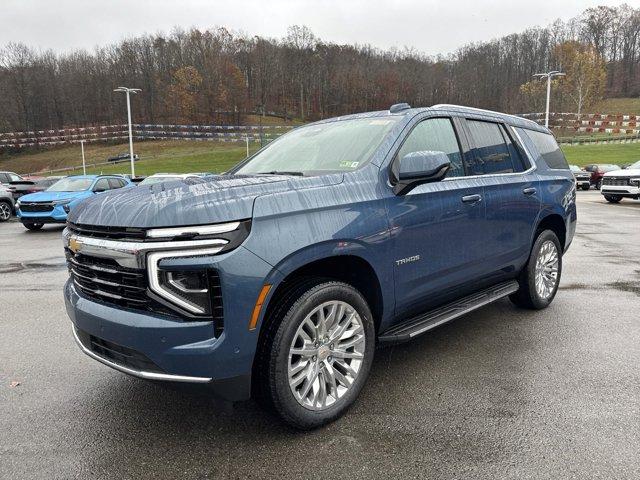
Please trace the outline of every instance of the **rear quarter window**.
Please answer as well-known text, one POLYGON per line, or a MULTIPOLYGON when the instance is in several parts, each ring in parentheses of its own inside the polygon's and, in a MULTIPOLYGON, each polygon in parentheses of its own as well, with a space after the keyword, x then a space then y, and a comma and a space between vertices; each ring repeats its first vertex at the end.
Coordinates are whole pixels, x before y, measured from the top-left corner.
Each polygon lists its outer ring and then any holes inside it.
POLYGON ((553 136, 549 134, 531 130, 523 129, 525 133, 531 140, 533 142, 541 157, 548 167, 552 169, 569 169, 569 166, 564 155, 553 136))

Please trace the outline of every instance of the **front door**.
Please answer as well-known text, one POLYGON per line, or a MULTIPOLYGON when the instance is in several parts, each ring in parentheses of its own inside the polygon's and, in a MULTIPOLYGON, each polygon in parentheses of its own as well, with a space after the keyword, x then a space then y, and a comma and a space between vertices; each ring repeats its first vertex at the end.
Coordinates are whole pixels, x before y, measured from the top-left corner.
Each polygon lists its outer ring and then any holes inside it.
POLYGON ((401 146, 393 161, 399 161, 408 153, 428 150, 445 152, 450 159, 452 167, 444 180, 417 186, 407 194, 388 197, 388 211, 391 230, 394 240, 394 258, 388 260, 393 261, 396 303, 396 317, 410 316, 453 296, 459 296, 466 292, 464 286, 472 284, 475 278, 483 273, 483 251, 486 235, 484 222, 485 216, 484 189, 475 182, 465 178, 462 146, 467 143, 457 135, 451 118, 427 118, 415 125, 401 146))

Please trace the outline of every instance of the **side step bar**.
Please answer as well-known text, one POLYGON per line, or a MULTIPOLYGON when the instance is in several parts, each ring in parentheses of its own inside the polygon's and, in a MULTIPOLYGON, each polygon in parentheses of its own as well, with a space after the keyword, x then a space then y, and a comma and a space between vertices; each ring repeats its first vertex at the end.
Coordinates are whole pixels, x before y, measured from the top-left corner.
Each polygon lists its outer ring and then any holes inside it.
POLYGON ((396 343, 409 340, 436 327, 515 292, 519 289, 519 284, 515 280, 501 283, 462 298, 391 327, 381 334, 378 339, 380 343, 396 343))

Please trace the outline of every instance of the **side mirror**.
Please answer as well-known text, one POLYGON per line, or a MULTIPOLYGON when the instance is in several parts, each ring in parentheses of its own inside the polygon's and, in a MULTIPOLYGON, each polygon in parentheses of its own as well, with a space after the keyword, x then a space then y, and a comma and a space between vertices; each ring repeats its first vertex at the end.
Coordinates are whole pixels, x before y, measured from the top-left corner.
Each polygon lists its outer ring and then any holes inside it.
POLYGON ((442 180, 451 167, 451 163, 448 157, 444 152, 438 151, 418 151, 409 153, 401 159, 397 175, 397 179, 394 184, 393 192, 397 195, 406 193, 418 185, 442 180))

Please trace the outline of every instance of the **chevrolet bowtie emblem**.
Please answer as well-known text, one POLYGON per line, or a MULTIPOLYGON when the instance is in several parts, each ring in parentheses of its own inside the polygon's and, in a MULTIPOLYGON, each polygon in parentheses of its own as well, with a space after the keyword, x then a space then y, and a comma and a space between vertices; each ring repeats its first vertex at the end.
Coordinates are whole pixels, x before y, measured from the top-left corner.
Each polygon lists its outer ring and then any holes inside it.
POLYGON ((70 238, 69 243, 69 248, 74 254, 78 252, 81 248, 82 244, 82 242, 81 242, 75 238, 70 238))

